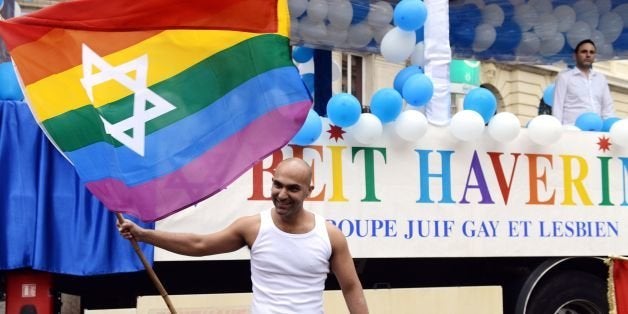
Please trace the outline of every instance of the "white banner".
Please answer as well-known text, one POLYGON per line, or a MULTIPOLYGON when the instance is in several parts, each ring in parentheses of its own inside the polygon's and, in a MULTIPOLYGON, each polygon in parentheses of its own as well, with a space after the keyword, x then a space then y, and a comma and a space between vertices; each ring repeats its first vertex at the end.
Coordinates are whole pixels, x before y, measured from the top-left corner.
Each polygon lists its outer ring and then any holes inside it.
MULTIPOLYGON (((347 237, 353 256, 358 258, 391 257, 443 257, 628 255, 628 149, 613 145, 607 147, 608 133, 565 131, 558 143, 547 146, 539 146, 530 141, 524 128, 516 140, 506 144, 495 142, 486 135, 476 142, 461 142, 452 137, 446 127, 430 126, 426 135, 415 144, 402 143, 387 125, 381 141, 372 145, 360 145, 352 138, 350 130, 339 138, 335 137, 324 119, 324 130, 318 142, 307 147, 289 145, 263 161, 219 194, 159 222, 156 227, 163 230, 207 233, 224 228, 239 216, 255 214, 272 206, 270 199, 272 168, 283 159, 294 156, 302 157, 313 166, 315 189, 304 207, 321 214, 338 226, 347 237)), ((187 260, 191 259, 156 249, 155 260, 187 260)), ((248 251, 244 249, 234 253, 204 259, 239 259, 248 257, 248 251)))

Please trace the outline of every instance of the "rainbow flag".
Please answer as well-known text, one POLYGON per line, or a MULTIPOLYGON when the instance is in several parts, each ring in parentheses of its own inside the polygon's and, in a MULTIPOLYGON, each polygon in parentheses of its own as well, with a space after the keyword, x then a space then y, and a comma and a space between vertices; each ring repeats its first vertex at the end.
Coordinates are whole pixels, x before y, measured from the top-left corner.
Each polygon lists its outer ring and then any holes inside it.
POLYGON ((36 119, 49 138, 73 165, 89 190, 111 210, 131 214, 145 221, 157 220, 193 204, 223 189, 255 163, 287 143, 302 125, 311 106, 311 99, 291 59, 289 43, 289 14, 286 0, 246 0, 230 1, 208 0, 161 0, 139 1, 117 0, 77 0, 60 3, 27 15, 0 22, 0 31, 18 71, 28 103, 36 119))

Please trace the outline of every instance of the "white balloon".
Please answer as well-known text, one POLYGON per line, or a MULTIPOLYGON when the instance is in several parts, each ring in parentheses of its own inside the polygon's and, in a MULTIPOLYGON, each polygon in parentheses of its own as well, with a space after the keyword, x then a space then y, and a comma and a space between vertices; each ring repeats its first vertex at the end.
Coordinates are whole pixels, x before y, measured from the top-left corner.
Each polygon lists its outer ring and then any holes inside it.
POLYGON ((331 47, 338 48, 344 47, 348 47, 347 41, 348 37, 348 29, 345 28, 341 29, 336 28, 330 25, 327 29, 327 35, 322 41, 322 43, 331 47))
POLYGON ((598 8, 592 1, 588 0, 578 0, 573 6, 576 13, 577 20, 582 21, 588 24, 592 29, 597 28, 599 21, 599 12, 598 8))
POLYGON ((412 64, 417 66, 424 67, 425 63, 425 59, 424 54, 425 48, 423 40, 415 45, 414 51, 413 51, 410 59, 412 64))
POLYGON ((488 24, 494 27, 498 27, 502 25, 504 21, 504 13, 502 8, 497 4, 490 4, 482 9, 482 22, 488 24))
POLYGON ((463 110, 456 113, 452 118, 450 122, 449 129, 452 135, 457 139, 463 141, 472 141, 477 139, 481 137, 483 133, 485 125, 484 124, 484 120, 481 115, 477 112, 473 110, 463 110))
POLYGON ((308 5, 308 1, 306 0, 292 0, 288 1, 289 10, 291 18, 295 19, 301 16, 306 10, 308 5))
POLYGON ((522 33, 522 38, 519 44, 516 49, 516 54, 520 56, 531 56, 535 55, 539 52, 541 45, 541 41, 536 34, 529 32, 522 33))
POLYGON ((340 29, 344 29, 348 28, 351 23, 353 16, 353 8, 349 0, 335 0, 329 3, 327 17, 331 25, 335 28, 340 29))
POLYGON ((592 30, 590 39, 595 43, 596 47, 598 47, 605 44, 605 37, 603 33, 598 30, 594 29, 595 30, 592 30))
POLYGON ((628 3, 624 3, 619 5, 612 10, 612 12, 616 13, 621 16, 623 21, 624 21, 624 24, 628 25, 628 3))
POLYGON ((370 6, 369 12, 367 16, 367 23, 375 28, 391 24, 394 9, 390 3, 386 1, 378 1, 370 6))
POLYGON ((549 56, 554 55, 562 50, 565 44, 565 39, 563 34, 558 32, 554 34, 552 38, 545 40, 541 40, 540 51, 539 51, 542 56, 549 56))
POLYGON ((476 52, 481 52, 491 47, 495 41, 496 37, 496 31, 494 27, 488 24, 479 24, 475 29, 475 36, 474 41, 472 45, 472 50, 476 52))
POLYGON ((523 4, 516 7, 514 11, 515 13, 514 20, 518 23, 520 27, 522 32, 530 30, 537 22, 538 18, 538 14, 536 10, 532 5, 528 4, 523 4))
POLYGON ((386 33, 391 30, 394 26, 390 25, 391 24, 386 24, 386 25, 379 27, 374 27, 373 30, 373 38, 378 45, 381 45, 382 40, 386 33))
POLYGON ((600 60, 608 60, 613 58, 615 54, 614 53, 614 49, 612 44, 610 43, 604 43, 603 45, 599 46, 597 46, 597 56, 598 54, 600 60))
POLYGON ((613 144, 621 147, 628 148, 628 119, 623 119, 613 123, 609 131, 609 134, 613 144))
POLYGON ((298 68, 299 72, 301 75, 309 73, 314 73, 314 63, 313 58, 304 63, 299 63, 297 66, 297 70, 298 68))
POLYGON ((558 31, 558 22, 556 18, 553 14, 544 14, 540 16, 538 20, 538 24, 534 26, 534 32, 541 40, 553 38, 558 31))
POLYGON ((300 39, 300 35, 298 29, 300 23, 299 22, 296 18, 290 20, 290 37, 292 40, 296 40, 300 39))
POLYGON ((327 1, 323 0, 310 0, 307 7, 307 17, 313 22, 322 22, 327 17, 328 11, 328 5, 327 1))
POLYGON ((327 37, 327 26, 323 23, 311 20, 308 15, 300 20, 298 30, 300 38, 309 43, 319 43, 327 37))
POLYGON ((395 129, 396 134, 402 139, 409 142, 413 142, 417 141, 424 136, 426 132, 428 127, 428 123, 426 117, 422 112, 415 110, 405 110, 398 116, 394 123, 395 129))
POLYGON ((371 27, 363 22, 361 23, 350 26, 348 32, 348 36, 347 40, 351 47, 356 48, 361 48, 367 45, 371 41, 373 37, 373 33, 371 27))
POLYGON ((570 47, 575 49, 576 45, 582 40, 591 38, 592 33, 591 28, 586 22, 581 21, 577 21, 572 27, 566 34, 566 38, 568 43, 570 47))
POLYGON ((352 126, 350 130, 354 138, 359 142, 363 144, 368 145, 373 143, 381 137, 383 130, 383 126, 380 120, 374 114, 370 113, 362 113, 356 124, 352 126))
POLYGON ((574 10, 570 6, 566 5, 560 5, 554 9, 554 15, 558 23, 558 32, 565 32, 569 30, 573 25, 576 21, 576 14, 574 10))
POLYGON ((387 61, 395 63, 403 62, 409 58, 414 50, 416 41, 416 33, 413 31, 405 31, 398 27, 393 27, 383 38, 380 47, 380 51, 382 55, 387 61))
POLYGON ((519 135, 521 127, 519 119, 513 114, 509 112, 500 112, 491 118, 488 125, 487 129, 489 136, 495 140, 502 143, 509 142, 513 140, 519 135))
POLYGON ((530 0, 528 3, 533 6, 539 15, 548 14, 552 13, 553 6, 550 0, 530 0))
POLYGON ((509 0, 510 4, 514 6, 522 5, 525 4, 526 1, 524 0, 509 0))
POLYGON ((531 141, 537 144, 542 145, 549 145, 554 143, 558 141, 562 135, 563 127, 558 119, 551 115, 540 115, 533 118, 528 124, 528 136, 531 141))
POLYGON ((600 15, 606 14, 606 13, 610 12, 610 11, 612 7, 612 1, 610 0, 596 0, 595 3, 598 8, 598 11, 600 15))
POLYGON ((603 15, 600 20, 598 27, 599 31, 604 34, 605 42, 607 43, 611 43, 615 42, 620 35, 623 29, 625 24, 623 19, 618 13, 612 12, 608 12, 603 15))

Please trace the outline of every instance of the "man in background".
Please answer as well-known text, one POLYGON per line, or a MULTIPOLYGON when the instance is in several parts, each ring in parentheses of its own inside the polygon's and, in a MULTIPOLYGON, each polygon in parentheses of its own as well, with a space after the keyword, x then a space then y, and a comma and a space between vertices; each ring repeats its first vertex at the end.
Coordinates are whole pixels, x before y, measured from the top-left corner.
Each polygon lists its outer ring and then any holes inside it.
POLYGON ((596 52, 596 48, 594 42, 589 39, 585 39, 576 45, 574 52, 574 58, 577 65, 572 69, 566 70, 560 73, 556 79, 554 95, 554 101, 552 109, 552 115, 556 117, 562 124, 574 124, 577 118, 583 113, 588 112, 592 112, 600 115, 603 119, 614 116, 614 110, 610 91, 606 77, 602 74, 593 70, 592 66, 595 60, 596 52))

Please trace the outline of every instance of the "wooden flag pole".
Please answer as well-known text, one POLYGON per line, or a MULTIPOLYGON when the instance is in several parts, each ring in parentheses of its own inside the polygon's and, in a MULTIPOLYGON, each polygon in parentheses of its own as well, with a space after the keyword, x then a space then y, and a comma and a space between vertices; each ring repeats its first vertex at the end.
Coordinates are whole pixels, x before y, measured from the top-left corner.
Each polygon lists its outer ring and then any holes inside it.
MULTIPOLYGON (((147 272, 150 278, 153 282, 155 286, 164 300, 168 308, 172 314, 176 314, 177 313, 165 289, 154 271, 151 266, 148 262, 140 248, 136 239, 131 237, 130 241, 135 251, 139 257, 147 272)), ((124 218, 121 213, 117 212, 116 216, 119 222, 122 223, 124 222, 124 218)))

